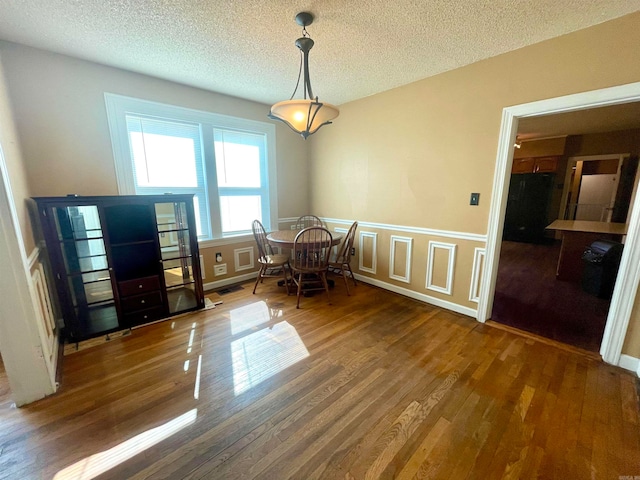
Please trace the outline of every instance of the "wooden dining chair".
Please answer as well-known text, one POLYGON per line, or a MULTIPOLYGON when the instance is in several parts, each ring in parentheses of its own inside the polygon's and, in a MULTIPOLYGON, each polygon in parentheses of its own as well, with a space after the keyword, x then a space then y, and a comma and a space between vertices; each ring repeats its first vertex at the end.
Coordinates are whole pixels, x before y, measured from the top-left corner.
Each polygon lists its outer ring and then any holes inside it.
POLYGON ((329 270, 335 273, 340 273, 342 276, 347 290, 347 294, 350 295, 350 293, 346 273, 347 269, 354 283, 357 287, 357 282, 351 269, 350 265, 351 257, 351 250, 353 246, 356 231, 358 223, 354 222, 351 226, 338 249, 336 256, 332 256, 329 263, 329 270))
POLYGON ((267 235, 263 226, 259 220, 254 220, 252 226, 253 234, 257 244, 258 252, 258 261, 260 268, 254 287, 253 292, 255 294, 258 283, 262 283, 264 278, 273 277, 283 277, 288 296, 290 279, 286 272, 291 270, 289 259, 289 255, 283 254, 277 254, 273 253, 272 248, 267 239, 267 235))
POLYGON ((303 292, 324 289, 326 292, 328 301, 330 304, 329 289, 327 279, 327 274, 333 239, 331 233, 325 227, 313 226, 301 230, 294 239, 292 273, 294 283, 297 287, 297 301, 296 308, 299 308, 300 302, 300 297, 303 292))
POLYGON ((302 229, 314 226, 319 226, 323 227, 325 226, 321 219, 314 215, 303 215, 296 220, 295 227, 296 230, 302 230, 302 229))

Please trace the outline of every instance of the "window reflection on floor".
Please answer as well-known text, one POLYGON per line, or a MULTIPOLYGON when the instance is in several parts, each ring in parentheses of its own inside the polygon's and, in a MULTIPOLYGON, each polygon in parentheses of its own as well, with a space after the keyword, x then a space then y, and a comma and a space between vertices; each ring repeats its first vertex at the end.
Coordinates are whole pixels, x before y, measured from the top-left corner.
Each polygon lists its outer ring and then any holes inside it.
POLYGON ((268 323, 271 319, 270 310, 265 301, 259 301, 230 311, 231 325, 231 331, 232 335, 236 335, 245 331, 256 327, 263 324, 268 323))
POLYGON ((197 409, 192 409, 184 414, 162 425, 146 431, 108 450, 90 456, 60 471, 55 475, 54 480, 90 480, 113 468, 174 434, 195 421, 197 416, 197 409))
MULTIPOLYGON (((309 353, 294 327, 285 321, 262 329, 232 342, 231 351, 233 365, 234 395, 240 395, 263 381, 293 365, 299 361, 309 356, 309 353)), ((270 310, 265 302, 257 302, 250 305, 231 312, 231 327, 233 333, 238 333, 268 322, 272 318, 270 310)))

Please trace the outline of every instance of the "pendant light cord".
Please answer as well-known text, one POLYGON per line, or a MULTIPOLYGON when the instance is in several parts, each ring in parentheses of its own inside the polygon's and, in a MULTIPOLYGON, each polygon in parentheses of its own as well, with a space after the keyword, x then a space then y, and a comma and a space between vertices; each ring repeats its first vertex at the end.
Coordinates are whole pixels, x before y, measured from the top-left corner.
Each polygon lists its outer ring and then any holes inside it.
MULTIPOLYGON (((298 89, 302 72, 303 66, 303 53, 304 52, 300 51, 300 62, 299 71, 295 88, 289 100, 293 99, 298 89)), ((306 97, 306 89, 305 91, 305 99, 306 97)))

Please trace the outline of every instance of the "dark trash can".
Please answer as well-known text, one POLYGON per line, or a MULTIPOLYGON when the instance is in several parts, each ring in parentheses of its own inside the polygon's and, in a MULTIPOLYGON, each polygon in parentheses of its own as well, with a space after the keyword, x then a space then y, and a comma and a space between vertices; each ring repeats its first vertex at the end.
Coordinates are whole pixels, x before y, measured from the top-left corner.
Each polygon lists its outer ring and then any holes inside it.
POLYGON ((612 294, 617 275, 624 244, 617 242, 605 240, 594 241, 588 248, 586 248, 582 256, 584 263, 584 270, 582 278, 582 287, 585 292, 603 298, 610 298, 612 294))

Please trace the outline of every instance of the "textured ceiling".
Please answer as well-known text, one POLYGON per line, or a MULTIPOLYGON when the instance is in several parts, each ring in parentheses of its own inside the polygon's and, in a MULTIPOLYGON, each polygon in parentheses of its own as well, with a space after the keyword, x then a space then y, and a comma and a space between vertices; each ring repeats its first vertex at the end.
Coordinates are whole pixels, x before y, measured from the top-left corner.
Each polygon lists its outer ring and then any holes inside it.
POLYGON ((640 0, 383 0, 349 2, 345 0, 233 0, 1 0, 0 5, 0 39, 23 44, 264 103, 271 103, 288 98, 293 90, 298 71, 299 54, 294 42, 302 31, 293 19, 299 11, 311 11, 317 18, 308 30, 316 44, 310 55, 313 92, 323 101, 339 104, 367 96, 550 38, 584 28, 639 10, 640 0))

